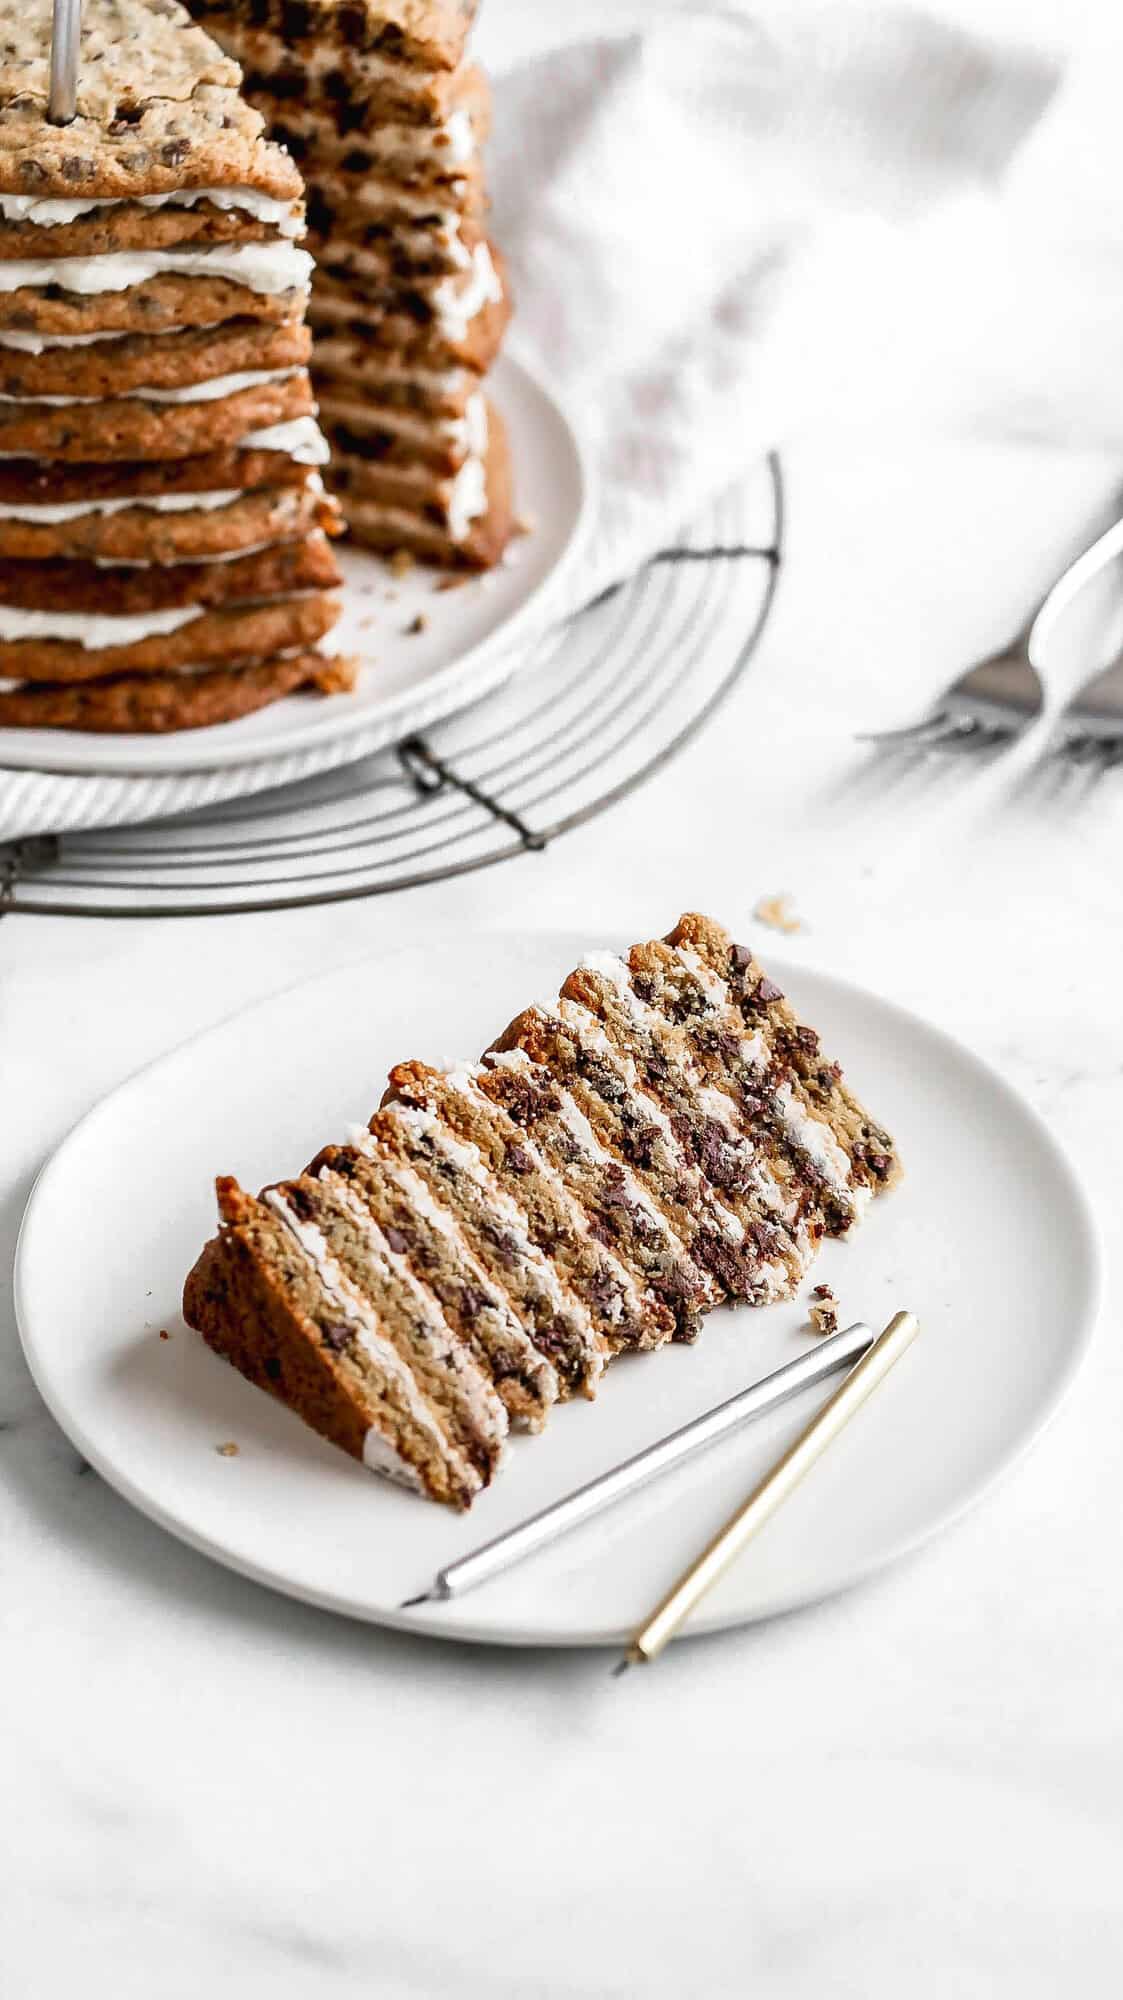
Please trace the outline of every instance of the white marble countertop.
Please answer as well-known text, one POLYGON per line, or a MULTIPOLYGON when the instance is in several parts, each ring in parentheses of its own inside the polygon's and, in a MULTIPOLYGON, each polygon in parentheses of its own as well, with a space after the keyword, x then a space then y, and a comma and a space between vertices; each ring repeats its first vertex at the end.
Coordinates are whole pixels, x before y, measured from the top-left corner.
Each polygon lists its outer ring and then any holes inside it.
MULTIPOLYGON (((933 767, 888 784, 851 745, 854 725, 903 720, 965 660, 1007 635, 1110 490, 1119 466, 1026 448, 881 446, 823 439, 788 456, 789 557, 765 646, 719 723, 641 794, 539 857, 407 897, 232 921, 125 924, 10 919, 0 924, 0 1259, 7 1274, 20 1217, 39 1164, 94 1099, 154 1054, 305 971, 456 924, 476 935, 513 926, 660 929, 686 904, 709 906, 768 950, 748 914, 761 894, 787 889, 806 923, 791 949, 923 1010, 996 1063, 1053 1124, 1095 1196, 1108 1249, 1109 1299, 1091 1360, 1044 1439, 979 1509, 924 1551, 858 1591, 774 1624, 675 1648, 652 1673, 611 1681, 605 1657, 459 1649, 376 1632, 290 1603, 223 1571, 162 1534, 89 1473, 40 1405, 18 1350, 6 1276, 0 1306, 0 1987, 15 2000, 90 1993, 97 2000, 329 2000, 333 1997, 622 2000, 763 1994, 774 2000, 1114 1996, 1123 1949, 1123 1531, 1123 1381, 1119 1329, 1123 772, 1089 796, 1046 793, 1016 768, 933 767)), ((548 14, 522 0, 488 0, 481 52, 494 61, 541 42, 548 14)), ((566 23, 622 15, 623 0, 575 0, 566 23)), ((971 7, 1005 26, 1006 0, 971 7)))
MULTIPOLYGON (((982 1507, 924 1552, 860 1591, 770 1626, 679 1647, 652 1673, 612 1682, 605 1657, 460 1650, 379 1633, 298 1607, 216 1568, 134 1513, 89 1472, 44 1412, 23 1368, 6 1299, 0 1317, 0 1666, 4 1788, 0 1987, 23 2000, 82 1990, 132 2000, 352 1995, 671 1996, 1037 1996, 1114 1994, 1123 1935, 1123 1689, 1120 1682, 1123 1383, 1115 1292, 1086 1371, 1039 1446, 982 1507)), ((636 936, 700 901, 742 926, 760 894, 787 889, 806 922, 791 948, 926 1011, 999 1065, 1051 1121, 1095 1193, 1112 1260, 1120 1237, 1122 776, 1089 799, 1045 798, 1010 771, 942 768, 875 786, 849 739, 851 724, 902 717, 957 664, 1003 636, 1109 489, 1113 467, 1024 449, 849 451, 838 441, 789 458, 790 557, 763 653, 720 723, 644 792, 542 856, 408 897, 235 921, 123 924, 10 919, 0 925, 0 1218, 6 1263, 37 1166, 90 1101, 154 1053, 307 969, 445 926, 608 926, 636 936)))

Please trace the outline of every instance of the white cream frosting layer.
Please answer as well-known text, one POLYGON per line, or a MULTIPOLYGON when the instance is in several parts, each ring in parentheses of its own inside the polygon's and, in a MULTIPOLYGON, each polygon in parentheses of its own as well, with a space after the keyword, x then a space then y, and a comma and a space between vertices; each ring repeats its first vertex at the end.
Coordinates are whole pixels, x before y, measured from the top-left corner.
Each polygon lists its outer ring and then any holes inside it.
POLYGON ((241 488, 192 494, 140 495, 64 503, 22 503, 0 504, 0 519, 20 520, 32 524, 55 525, 92 515, 111 515, 132 509, 150 509, 157 512, 186 512, 218 509, 244 497, 241 488))
POLYGON ((217 245, 195 250, 163 251, 123 251, 87 258, 31 259, 0 262, 0 292, 56 286, 73 294, 92 295, 124 291, 160 275, 196 276, 224 278, 267 296, 308 287, 314 266, 312 256, 286 241, 232 245, 217 245))
POLYGON ((470 281, 463 286, 458 278, 448 278, 435 288, 433 297, 441 330, 448 339, 459 340, 465 337, 471 323, 488 303, 497 303, 502 298, 502 287, 487 244, 481 242, 473 252, 470 281))
POLYGON ((302 372, 302 365, 272 370, 240 371, 169 389, 141 386, 120 391, 118 395, 88 396, 43 395, 13 396, 0 393, 0 403, 59 407, 100 405, 108 401, 131 400, 168 404, 186 404, 216 401, 249 389, 290 380, 302 372))
POLYGON ((190 208, 204 201, 225 211, 241 211, 276 228, 289 238, 302 234, 303 224, 300 215, 293 215, 291 201, 281 200, 249 187, 203 188, 190 190, 180 189, 163 193, 122 198, 40 198, 32 195, 0 194, 0 215, 4 220, 48 227, 66 225, 89 213, 134 205, 154 209, 170 206, 190 208))
POLYGON ((68 612, 55 609, 29 610, 0 604, 0 642, 16 642, 22 640, 53 640, 77 643, 87 650, 133 644, 150 637, 170 635, 201 615, 200 606, 178 607, 127 615, 68 612))
POLYGON ((238 449, 247 450, 256 449, 274 451, 286 454, 299 464, 311 466, 324 466, 330 461, 330 449, 314 417, 301 417, 257 430, 247 434, 239 441, 238 449))
MULTIPOLYGON (((138 329, 109 330, 77 335, 47 334, 6 329, 0 331, 0 346, 35 355, 49 351, 81 348, 138 337, 138 329)), ((213 330, 223 322, 215 321, 192 327, 163 327, 145 332, 141 337, 148 339, 186 332, 200 332, 213 330)))
MULTIPOLYGON (((149 510, 159 513, 182 513, 219 510, 249 497, 251 489, 236 488, 195 493, 176 493, 164 495, 138 495, 64 503, 24 503, 0 504, 0 519, 16 519, 32 524, 55 525, 91 515, 111 515, 130 510, 149 510)), ((323 484, 318 474, 314 474, 303 486, 280 490, 276 496, 282 504, 291 494, 294 507, 303 492, 323 493, 323 484)), ((240 549, 236 554, 249 553, 240 549)))
POLYGON ((463 542, 470 531, 472 522, 486 513, 488 504, 485 464, 478 458, 469 458, 460 468, 453 481, 447 506, 447 520, 450 537, 455 543, 463 542))

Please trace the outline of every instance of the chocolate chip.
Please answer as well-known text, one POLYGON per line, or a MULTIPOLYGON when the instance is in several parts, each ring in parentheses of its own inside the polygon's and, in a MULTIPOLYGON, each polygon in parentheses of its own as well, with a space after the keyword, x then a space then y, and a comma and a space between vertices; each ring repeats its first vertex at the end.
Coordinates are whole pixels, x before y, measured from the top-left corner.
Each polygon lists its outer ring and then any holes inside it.
POLYGON ((408 1248, 408 1239, 402 1231, 392 1226, 387 1226, 383 1232, 386 1241, 391 1251, 397 1254, 404 1254, 408 1248))
POLYGON ((24 159, 19 162, 19 171, 21 180, 30 185, 40 185, 48 179, 46 171, 39 162, 29 159, 24 159))
POLYGON ((183 137, 166 142, 160 149, 160 158, 164 164, 174 167, 182 164, 191 150, 190 142, 183 137))
POLYGON ((618 1282, 606 1268, 598 1266, 589 1279, 586 1287, 591 1302, 598 1311, 607 1315, 611 1312, 619 1300, 620 1294, 618 1282))
POLYGON ((505 1156, 505 1164, 509 1170, 519 1175, 525 1175, 534 1171, 535 1163, 527 1151, 519 1145, 508 1145, 505 1156))
POLYGON ((752 963, 752 954, 750 949, 740 944, 734 944, 731 948, 730 956, 732 972, 736 974, 743 974, 752 963))
POLYGON ((61 171, 64 178, 68 181, 75 182, 89 178, 94 172, 94 164, 91 160, 76 156, 65 156, 61 164, 61 171))
POLYGON ((654 979, 647 975, 636 975, 632 981, 633 989, 636 994, 645 1004, 650 1005, 655 1001, 657 989, 654 979))
POLYGON ((461 1289, 459 1302, 462 1315, 469 1321, 474 1321, 491 1303, 488 1297, 481 1289, 471 1286, 465 1286, 461 1289))
POLYGON ((756 989, 754 998, 761 1003, 769 1003, 783 998, 782 989, 766 976, 763 976, 756 989))
POLYGON ((350 1342, 353 1332, 347 1322, 337 1321, 320 1326, 321 1343, 332 1352, 341 1352, 350 1342))
POLYGON ((820 1045, 819 1036, 815 1030, 807 1026, 800 1026, 796 1032, 798 1042, 803 1049, 812 1054, 817 1053, 820 1045))

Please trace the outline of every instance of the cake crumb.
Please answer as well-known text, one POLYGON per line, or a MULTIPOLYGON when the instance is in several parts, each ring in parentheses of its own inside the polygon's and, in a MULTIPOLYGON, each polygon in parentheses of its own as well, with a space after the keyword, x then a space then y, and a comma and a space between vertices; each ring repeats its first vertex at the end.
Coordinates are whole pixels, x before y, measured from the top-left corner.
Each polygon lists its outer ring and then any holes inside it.
POLYGON ((403 577, 409 573, 415 565, 415 556, 407 549, 401 548, 394 551, 389 558, 389 568, 395 577, 403 577))
POLYGON ((215 1449, 218 1454, 225 1457, 231 1457, 239 1455, 239 1447, 237 1443, 232 1441, 227 1441, 216 1445, 215 1449))
POLYGON ((360 661, 354 656, 337 655, 326 658, 323 669, 314 676, 314 684, 324 694, 338 694, 354 691, 360 670, 360 661))
POLYGON ((786 935, 797 933, 803 928, 802 922, 792 907, 792 898, 788 892, 761 897, 754 907, 753 916, 755 920, 786 935))
POLYGON ((829 1284, 821 1283, 813 1288, 808 1313, 808 1321, 812 1331, 820 1335, 831 1335, 839 1330, 839 1301, 829 1284))
POLYGON ((169 1341, 171 1336, 166 1329, 159 1329, 159 1339, 163 1341, 169 1341))
POLYGON ((419 611, 404 630, 406 636, 412 636, 420 634, 426 630, 429 622, 427 616, 419 611))

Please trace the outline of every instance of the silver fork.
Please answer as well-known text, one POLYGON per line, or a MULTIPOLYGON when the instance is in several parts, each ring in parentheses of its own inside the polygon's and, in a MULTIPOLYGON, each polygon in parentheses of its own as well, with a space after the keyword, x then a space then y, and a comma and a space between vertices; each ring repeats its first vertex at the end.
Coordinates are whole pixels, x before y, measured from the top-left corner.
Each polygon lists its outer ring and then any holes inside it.
POLYGON ((1123 653, 1117 659, 1090 678, 1078 691, 1062 715, 1048 755, 1084 766, 1094 766, 1103 771, 1123 761, 1123 657, 1123 653))
POLYGON ((1022 630, 1006 646, 977 663, 948 687, 929 715, 911 726, 891 731, 860 733, 857 740, 876 744, 979 751, 1005 748, 1022 736, 1041 716, 1045 694, 1040 671, 1051 631, 1085 585, 1123 550, 1123 519, 1114 524, 1065 567, 1022 630))

